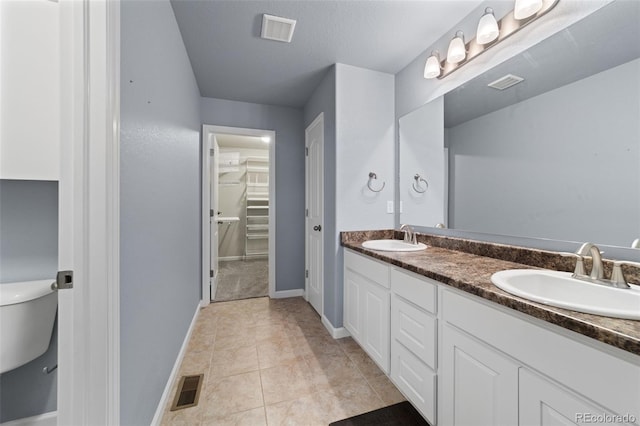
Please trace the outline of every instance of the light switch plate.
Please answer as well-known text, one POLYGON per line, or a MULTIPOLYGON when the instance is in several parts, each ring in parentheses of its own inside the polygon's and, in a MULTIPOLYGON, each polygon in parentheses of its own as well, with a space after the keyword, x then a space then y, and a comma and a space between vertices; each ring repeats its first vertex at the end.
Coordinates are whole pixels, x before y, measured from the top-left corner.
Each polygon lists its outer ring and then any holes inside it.
POLYGON ((392 214, 394 211, 394 202, 392 201, 387 201, 387 212, 388 214, 392 214))

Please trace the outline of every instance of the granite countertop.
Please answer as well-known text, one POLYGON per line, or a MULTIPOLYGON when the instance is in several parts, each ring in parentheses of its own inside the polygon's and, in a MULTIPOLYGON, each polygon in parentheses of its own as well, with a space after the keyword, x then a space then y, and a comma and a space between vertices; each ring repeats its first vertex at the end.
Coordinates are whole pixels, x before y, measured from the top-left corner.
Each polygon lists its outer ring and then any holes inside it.
MULTIPOLYGON (((640 356, 640 321, 611 318, 578 312, 537 303, 510 294, 496 287, 491 281, 491 275, 498 271, 509 269, 536 268, 546 265, 550 269, 567 270, 566 260, 557 256, 560 267, 555 263, 556 253, 514 247, 514 252, 519 250, 532 253, 529 257, 535 260, 521 263, 488 256, 494 256, 496 252, 496 245, 508 252, 508 246, 474 242, 469 240, 441 237, 419 235, 419 240, 429 246, 426 250, 418 252, 386 252, 366 249, 360 244, 368 239, 393 238, 397 235, 394 230, 377 231, 345 232, 341 234, 342 246, 432 279, 526 314, 581 334, 640 356), (488 255, 479 255, 476 250, 460 251, 460 249, 467 250, 469 245, 465 241, 472 245, 487 246, 488 255), (456 250, 437 246, 445 246, 455 244, 456 250), (545 264, 539 263, 544 258, 545 264)), ((518 260, 528 259, 521 254, 518 260)))

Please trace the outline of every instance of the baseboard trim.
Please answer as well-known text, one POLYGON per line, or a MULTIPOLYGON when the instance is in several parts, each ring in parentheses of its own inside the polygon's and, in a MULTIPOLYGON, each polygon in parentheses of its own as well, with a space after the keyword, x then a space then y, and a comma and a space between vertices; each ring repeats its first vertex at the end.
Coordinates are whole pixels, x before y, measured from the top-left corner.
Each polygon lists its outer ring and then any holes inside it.
POLYGON ((57 411, 50 412, 34 416, 9 421, 9 422, 0 423, 1 426, 57 426, 57 411))
POLYGON ((322 315, 321 319, 322 323, 329 332, 334 339, 344 338, 345 337, 349 337, 350 335, 349 331, 343 327, 335 328, 331 323, 326 316, 322 315))
POLYGON ((160 424, 167 403, 170 396, 172 385, 177 376, 181 364, 185 354, 191 336, 197 320, 203 301, 200 301, 197 306, 195 312, 188 330, 169 377, 166 384, 152 421, 150 426, 156 426, 160 424))
POLYGON ((300 297, 304 296, 304 290, 302 289, 295 289, 293 290, 275 291, 274 293, 270 295, 270 297, 276 299, 283 298, 300 297))
POLYGON ((221 262, 230 261, 244 260, 245 258, 244 254, 239 256, 233 256, 219 257, 219 259, 217 259, 221 262))

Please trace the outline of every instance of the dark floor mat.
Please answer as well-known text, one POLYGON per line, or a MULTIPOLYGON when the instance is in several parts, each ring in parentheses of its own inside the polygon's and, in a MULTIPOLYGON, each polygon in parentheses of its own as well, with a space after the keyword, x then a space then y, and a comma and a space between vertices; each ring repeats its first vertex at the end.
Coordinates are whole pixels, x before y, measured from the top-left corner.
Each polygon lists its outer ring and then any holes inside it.
POLYGON ((409 402, 405 401, 400 403, 335 422, 332 423, 328 426, 429 426, 429 424, 416 410, 409 402))

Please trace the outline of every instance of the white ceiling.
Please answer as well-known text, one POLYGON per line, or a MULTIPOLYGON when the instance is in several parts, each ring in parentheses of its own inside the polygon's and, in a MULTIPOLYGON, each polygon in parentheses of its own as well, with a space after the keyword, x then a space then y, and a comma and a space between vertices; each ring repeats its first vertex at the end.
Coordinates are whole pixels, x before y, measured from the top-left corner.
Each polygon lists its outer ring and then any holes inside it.
POLYGON ((424 0, 287 0, 171 0, 174 11, 202 96, 272 105, 303 107, 332 64, 342 63, 392 74, 396 74, 480 4, 482 0, 450 0, 446 1, 424 0), (291 44, 260 39, 261 21, 264 13, 298 20, 291 44))

